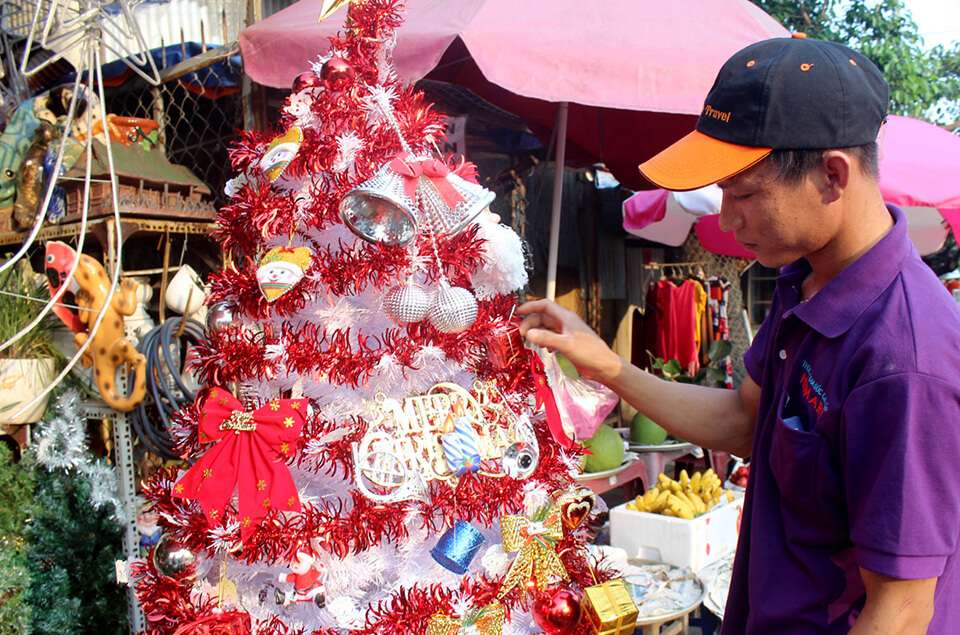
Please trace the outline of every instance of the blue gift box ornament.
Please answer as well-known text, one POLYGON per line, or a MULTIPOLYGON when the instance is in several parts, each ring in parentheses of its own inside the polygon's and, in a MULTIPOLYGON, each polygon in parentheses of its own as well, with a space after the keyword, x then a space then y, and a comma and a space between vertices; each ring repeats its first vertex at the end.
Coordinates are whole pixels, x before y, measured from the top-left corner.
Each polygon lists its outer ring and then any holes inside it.
POLYGON ((470 524, 462 520, 457 520, 454 525, 446 531, 431 551, 433 558, 440 564, 452 572, 462 575, 466 573, 473 559, 485 540, 482 534, 470 524))

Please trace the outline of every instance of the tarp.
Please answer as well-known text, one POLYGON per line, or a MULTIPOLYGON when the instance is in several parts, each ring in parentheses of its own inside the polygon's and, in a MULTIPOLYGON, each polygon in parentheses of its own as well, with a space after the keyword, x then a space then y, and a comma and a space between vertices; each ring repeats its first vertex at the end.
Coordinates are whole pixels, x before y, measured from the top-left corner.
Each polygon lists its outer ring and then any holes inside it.
MULTIPOLYGON (((235 54, 221 61, 195 72, 189 73, 178 80, 184 87, 194 93, 213 99, 238 92, 241 86, 243 71, 241 55, 235 54)), ((202 53, 204 49, 200 43, 188 42, 183 44, 168 45, 161 48, 152 49, 150 53, 158 69, 168 68, 202 53)), ((123 60, 116 60, 103 67, 105 87, 119 87, 136 75, 123 60)), ((208 46, 206 50, 213 50, 219 47, 208 46)), ((64 81, 72 81, 72 76, 64 81)))

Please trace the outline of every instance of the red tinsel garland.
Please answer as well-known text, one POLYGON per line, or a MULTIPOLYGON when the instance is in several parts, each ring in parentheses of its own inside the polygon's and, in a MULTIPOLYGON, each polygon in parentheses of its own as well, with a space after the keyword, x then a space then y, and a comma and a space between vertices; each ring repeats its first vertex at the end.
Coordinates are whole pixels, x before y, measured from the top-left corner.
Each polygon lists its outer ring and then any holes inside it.
POLYGON ((247 130, 237 130, 238 137, 228 150, 228 156, 234 172, 241 174, 255 171, 258 167, 266 146, 273 135, 269 131, 247 130))
POLYGON ((271 184, 264 178, 260 177, 242 187, 231 200, 218 211, 216 219, 216 227, 212 234, 215 239, 219 241, 224 252, 240 259, 254 257, 263 242, 278 235, 286 236, 294 226, 297 208, 295 199, 287 193, 272 190, 271 184))
MULTIPOLYGON (((268 302, 261 293, 256 275, 259 264, 247 255, 239 267, 225 269, 210 276, 211 291, 209 301, 214 302, 230 299, 235 302, 241 312, 253 319, 261 320, 271 316, 290 316, 302 309, 309 297, 316 297, 322 288, 338 296, 359 294, 370 286, 382 291, 395 283, 410 264, 409 251, 400 247, 366 243, 358 240, 352 248, 340 243, 336 249, 326 245, 314 245, 313 262, 301 281, 291 290, 273 302, 268 302)), ((444 266, 444 273, 453 284, 469 287, 470 276, 483 264, 483 240, 477 237, 477 227, 472 227, 454 236, 436 238, 436 247, 444 266)), ((233 221, 248 228, 241 232, 230 234, 222 239, 230 242, 237 256, 252 253, 251 245, 257 240, 251 227, 269 226, 269 220, 246 218, 233 221)), ((433 255, 433 238, 422 238, 418 250, 427 263, 427 278, 436 282, 440 274, 433 255)), ((234 215, 253 215, 245 197, 223 209, 234 215)), ((293 215, 292 204, 288 196, 283 204, 265 206, 268 214, 293 215)), ((484 324, 478 319, 475 331, 484 324)), ((250 192, 252 188, 243 188, 241 194, 250 192)))
POLYGON ((200 619, 212 613, 215 605, 208 600, 201 601, 199 605, 192 603, 190 595, 191 582, 179 580, 161 575, 146 561, 136 561, 130 564, 137 594, 147 623, 145 635, 170 635, 179 625, 200 619))
MULTIPOLYGON (((411 501, 389 504, 374 503, 354 489, 350 501, 326 500, 317 505, 305 505, 301 514, 287 516, 269 515, 235 557, 249 562, 274 561, 288 556, 288 552, 307 537, 326 536, 330 550, 341 558, 350 553, 359 553, 384 542, 402 540, 407 536, 406 516, 414 510, 426 527, 435 533, 459 519, 490 526, 501 516, 518 512, 522 503, 525 481, 468 474, 459 479, 456 487, 433 481, 429 487, 429 502, 411 501)), ((171 470, 161 470, 144 486, 144 495, 155 503, 157 510, 172 522, 176 538, 198 550, 207 550, 207 522, 197 505, 170 496, 177 474, 171 470)), ((550 434, 542 421, 535 425, 540 448, 540 459, 533 477, 549 491, 562 488, 567 484, 566 465, 559 447, 551 441, 550 434)), ((331 449, 341 457, 340 465, 345 480, 352 480, 352 462, 345 459, 347 441, 342 439, 331 444, 331 449)), ((312 430, 333 431, 332 427, 314 419, 308 424, 312 430)), ((237 518, 237 510, 229 506, 224 515, 224 525, 237 518)), ((362 436, 363 425, 349 432, 349 440, 362 436)), ((309 442, 301 437, 300 450, 309 442)), ((301 457, 300 466, 309 466, 301 457)))
POLYGON ((217 385, 221 386, 255 377, 261 377, 276 370, 276 362, 266 359, 263 334, 251 332, 241 325, 230 325, 208 334, 207 339, 201 341, 195 346, 196 360, 193 367, 205 385, 212 386, 217 385))
MULTIPOLYGON (((219 385, 229 382, 269 377, 278 370, 276 362, 264 358, 267 344, 283 343, 286 368, 305 376, 327 376, 329 381, 354 388, 367 382, 383 355, 391 355, 402 367, 417 371, 414 361, 415 354, 424 346, 437 346, 450 359, 474 372, 482 379, 495 379, 504 393, 529 392, 533 382, 521 358, 505 369, 492 366, 486 355, 486 336, 493 327, 506 323, 515 301, 508 295, 478 302, 478 317, 471 329, 458 333, 441 333, 426 321, 407 326, 405 331, 390 329, 377 336, 342 331, 326 332, 321 325, 309 322, 297 327, 285 323, 280 334, 252 333, 237 324, 210 334, 209 341, 198 346, 196 368, 209 383, 219 385)), ((220 297, 229 282, 242 278, 242 274, 224 269, 212 282, 214 297, 220 297)), ((289 292, 280 298, 281 310, 296 311, 303 297, 289 292)), ((240 292, 236 297, 240 302, 253 302, 247 292, 240 292)))
MULTIPOLYGON (((416 584, 407 588, 401 588, 368 609, 364 628, 353 632, 359 635, 422 635, 434 613, 452 613, 454 591, 435 584, 427 585, 416 584)), ((202 620, 214 614, 215 605, 208 601, 196 607, 190 601, 189 586, 157 575, 147 563, 134 564, 138 593, 149 622, 146 635, 159 635, 172 632, 177 625, 202 620)), ((607 568, 603 562, 591 565, 581 551, 565 550, 561 544, 561 557, 575 587, 583 588, 615 578, 618 573, 607 568)), ((466 577, 461 580, 459 593, 471 597, 473 607, 483 607, 494 601, 499 590, 499 581, 482 575, 472 578, 466 577)), ((284 635, 305 634, 303 630, 288 626, 275 615, 267 620, 258 620, 255 631, 260 634, 284 635)), ((501 600, 509 616, 512 611, 527 609, 531 598, 526 592, 517 589, 501 600)), ((585 635, 591 632, 588 622, 582 621, 571 634, 585 635)), ((333 629, 312 630, 312 635, 333 635, 339 631, 333 629)))
POLYGON ((339 295, 355 295, 361 293, 370 284, 379 290, 384 290, 387 285, 395 283, 401 272, 409 266, 409 253, 404 248, 379 244, 371 244, 358 240, 352 249, 341 243, 336 250, 328 246, 317 246, 317 279, 325 285, 330 292, 339 295))

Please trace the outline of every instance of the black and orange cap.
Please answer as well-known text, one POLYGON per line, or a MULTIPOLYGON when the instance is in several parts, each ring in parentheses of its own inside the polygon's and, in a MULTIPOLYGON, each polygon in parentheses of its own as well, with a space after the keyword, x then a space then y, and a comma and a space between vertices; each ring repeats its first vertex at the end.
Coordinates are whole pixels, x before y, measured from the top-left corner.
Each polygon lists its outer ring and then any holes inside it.
POLYGON ((776 149, 798 150, 836 148, 864 145, 875 140, 887 113, 890 89, 878 68, 863 55, 841 44, 813 39, 797 34, 791 38, 775 38, 751 45, 734 54, 722 67, 706 99, 695 130, 641 165, 639 170, 652 183, 669 190, 692 190, 726 179, 756 164, 776 149))

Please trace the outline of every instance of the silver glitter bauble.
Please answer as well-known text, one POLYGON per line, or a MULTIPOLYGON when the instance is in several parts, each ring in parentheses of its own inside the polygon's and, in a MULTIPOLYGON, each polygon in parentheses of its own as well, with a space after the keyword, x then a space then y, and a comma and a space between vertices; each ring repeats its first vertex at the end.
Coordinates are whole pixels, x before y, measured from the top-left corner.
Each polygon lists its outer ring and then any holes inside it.
POLYGON ((156 545, 152 556, 154 568, 163 575, 169 577, 177 577, 189 571, 196 561, 196 554, 187 547, 169 535, 164 533, 160 538, 156 545))
POLYGON ((208 334, 214 332, 234 322, 235 318, 234 308, 232 303, 228 301, 219 301, 209 306, 206 318, 206 326, 208 334))
POLYGON ((520 480, 525 479, 532 475, 538 465, 539 459, 539 452, 538 448, 535 444, 527 442, 518 442, 509 446, 505 451, 502 460, 503 471, 510 477, 520 480))
POLYGON ((441 281, 429 314, 429 320, 436 329, 444 333, 454 333, 463 331, 471 327, 477 318, 478 308, 476 299, 469 290, 459 287, 452 287, 445 281, 441 281))
POLYGON ((392 289, 386 296, 384 300, 384 307, 389 317, 394 321, 400 324, 406 324, 419 322, 426 318, 433 304, 433 296, 422 285, 409 281, 392 289))

